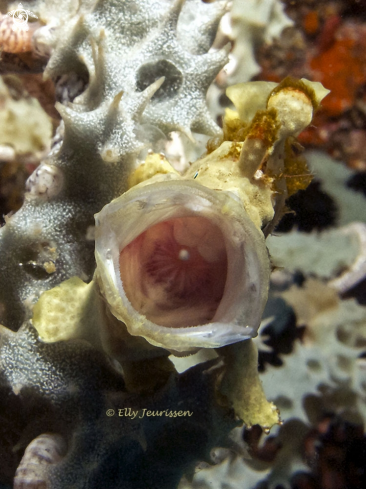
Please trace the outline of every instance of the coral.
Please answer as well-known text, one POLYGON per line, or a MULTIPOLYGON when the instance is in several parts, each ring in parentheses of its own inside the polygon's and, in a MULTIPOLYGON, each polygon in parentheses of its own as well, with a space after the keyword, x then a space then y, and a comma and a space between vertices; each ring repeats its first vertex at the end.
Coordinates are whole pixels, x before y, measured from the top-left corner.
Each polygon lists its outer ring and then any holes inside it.
POLYGON ((364 5, 357 2, 346 2, 342 0, 327 0, 323 2, 303 1, 297 2, 285 1, 286 7, 285 12, 294 22, 294 26, 284 30, 281 35, 272 44, 259 46, 257 53, 257 61, 262 69, 258 79, 278 81, 288 75, 320 81, 331 90, 331 95, 326 99, 323 107, 314 118, 314 125, 306 129, 299 138, 302 145, 321 148, 325 147, 330 154, 341 161, 346 161, 350 167, 363 171, 365 167, 365 153, 364 149, 365 131, 364 88, 365 71, 364 52, 365 25, 364 18, 364 5))
POLYGON ((232 59, 227 69, 229 84, 240 83, 248 81, 260 72, 260 67, 255 58, 255 50, 258 44, 265 43, 269 43, 281 34, 282 30, 291 25, 292 21, 287 17, 283 10, 283 6, 281 2, 277 0, 266 0, 258 2, 254 0, 247 1, 245 4, 239 0, 234 0, 232 9, 230 13, 232 25, 230 37, 234 42, 234 47, 231 55, 232 59))
POLYGON ((339 405, 339 410, 343 409, 342 415, 350 420, 365 422, 366 417, 364 391, 362 384, 364 380, 363 363, 359 356, 363 349, 362 344, 365 337, 365 309, 352 299, 340 301, 336 293, 320 282, 309 279, 301 289, 293 288, 281 295, 294 308, 299 324, 307 324, 306 335, 302 343, 297 343, 294 353, 285 360, 285 370, 294 373, 281 388, 275 378, 277 374, 282 375, 281 369, 268 367, 262 378, 266 391, 272 399, 281 399, 281 411, 286 418, 295 417, 305 422, 317 417, 316 410, 325 410, 327 404, 339 405), (313 396, 323 396, 320 402, 306 402, 313 396), (302 362, 302 366, 295 367, 295 362, 302 362), (345 401, 345 396, 349 396, 349 401, 345 401), (339 398, 338 402, 336 396, 337 391, 339 398), (276 392, 272 391, 274 385, 276 392))
POLYGON ((344 227, 321 233, 314 233, 310 234, 294 231, 283 236, 269 236, 267 243, 273 263, 293 273, 297 271, 304 274, 328 280, 330 286, 343 293, 352 288, 358 283, 364 279, 366 273, 365 264, 365 240, 366 226, 361 223, 353 223, 344 227))
POLYGON ((14 159, 16 155, 22 155, 26 153, 34 153, 50 149, 49 148, 52 131, 52 125, 49 117, 45 114, 37 100, 25 94, 18 80, 14 77, 9 76, 0 79, 0 97, 1 101, 0 116, 0 146, 10 146, 15 152, 14 159))
POLYGON ((365 61, 364 57, 365 49, 364 41, 365 33, 365 26, 356 28, 353 24, 344 24, 337 31, 332 45, 315 56, 310 61, 310 67, 315 77, 331 90, 332 93, 324 104, 324 109, 331 116, 338 116, 353 106, 359 89, 363 85, 365 77, 365 61))
POLYGON ((346 228, 334 229, 320 233, 313 232, 309 233, 300 232, 294 230, 281 236, 269 236, 267 243, 274 264, 279 267, 284 267, 291 272, 299 271, 305 275, 311 275, 316 276, 322 279, 330 279, 335 277, 348 268, 355 262, 358 256, 362 254, 363 246, 356 233, 352 228, 346 228), (309 256, 316 252, 316 260, 311 260, 309 256))
POLYGON ((309 165, 313 172, 317 174, 319 179, 322 183, 322 188, 333 200, 337 206, 337 224, 341 226, 349 224, 355 221, 364 222, 365 218, 362 212, 365 204, 365 198, 361 193, 357 193, 348 188, 344 183, 354 176, 354 172, 343 165, 335 162, 334 160, 325 154, 315 151, 307 153, 307 160, 309 165))
MULTIPOLYGON (((7 75, 0 78, 1 105, 0 112, 0 173, 1 177, 0 194, 2 221, 4 216, 19 209, 23 202, 25 182, 34 169, 49 150, 51 142, 52 126, 52 121, 42 109, 39 102, 34 96, 39 94, 39 75, 24 75, 27 77, 26 84, 24 79, 13 75, 7 75), (33 95, 27 89, 32 91, 33 95)), ((47 100, 47 94, 42 99, 47 100)))

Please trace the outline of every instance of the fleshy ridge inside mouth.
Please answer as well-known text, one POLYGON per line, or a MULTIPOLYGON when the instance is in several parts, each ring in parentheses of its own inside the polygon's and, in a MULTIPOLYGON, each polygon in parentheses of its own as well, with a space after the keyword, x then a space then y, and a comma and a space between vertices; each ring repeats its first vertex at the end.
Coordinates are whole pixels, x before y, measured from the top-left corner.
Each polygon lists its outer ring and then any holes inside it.
POLYGON ((119 258, 120 275, 126 295, 135 310, 157 325, 176 328, 201 325, 209 323, 213 320, 224 293, 228 270, 228 260, 224 236, 218 226, 205 217, 197 216, 188 216, 170 219, 151 226, 121 250, 119 258))

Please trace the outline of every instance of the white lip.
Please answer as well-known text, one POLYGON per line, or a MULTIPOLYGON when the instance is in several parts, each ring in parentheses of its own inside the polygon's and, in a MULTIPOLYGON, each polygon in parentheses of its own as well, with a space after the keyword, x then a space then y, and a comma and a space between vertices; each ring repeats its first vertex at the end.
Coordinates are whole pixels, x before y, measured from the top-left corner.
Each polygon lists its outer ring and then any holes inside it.
POLYGON ((120 320, 124 322, 130 334, 143 337, 153 345, 178 352, 184 352, 199 348, 216 348, 247 339, 255 336, 260 323, 262 312, 267 299, 269 276, 269 260, 263 236, 249 218, 242 205, 225 192, 208 189, 197 183, 178 180, 151 184, 141 187, 135 187, 103 208, 96 216, 96 249, 97 275, 100 287, 112 313, 120 320), (228 259, 228 273, 224 293, 215 315, 210 323, 196 326, 173 328, 157 325, 134 309, 126 296, 120 276, 119 265, 119 257, 121 250, 149 227, 163 221, 185 216, 198 216, 207 218, 220 228, 224 236, 228 259))

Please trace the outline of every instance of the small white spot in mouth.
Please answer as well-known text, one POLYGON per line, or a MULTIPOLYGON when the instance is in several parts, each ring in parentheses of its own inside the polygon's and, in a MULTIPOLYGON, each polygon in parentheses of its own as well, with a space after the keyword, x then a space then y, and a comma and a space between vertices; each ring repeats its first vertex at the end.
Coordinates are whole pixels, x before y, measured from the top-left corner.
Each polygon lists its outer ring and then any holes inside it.
POLYGON ((201 325, 209 323, 216 313, 223 295, 227 276, 227 259, 223 234, 210 220, 199 216, 186 216, 160 222, 150 227, 120 251, 120 274, 124 290, 133 307, 151 321, 158 325, 177 328, 181 327, 201 325), (201 254, 200 247, 207 248, 212 247, 212 241, 219 241, 215 246, 214 260, 206 260, 206 254, 211 258, 210 253, 201 254), (223 251, 218 253, 217 248, 223 251))
POLYGON ((188 261, 190 259, 190 255, 189 251, 185 249, 181 249, 179 252, 178 256, 180 260, 184 261, 188 261))

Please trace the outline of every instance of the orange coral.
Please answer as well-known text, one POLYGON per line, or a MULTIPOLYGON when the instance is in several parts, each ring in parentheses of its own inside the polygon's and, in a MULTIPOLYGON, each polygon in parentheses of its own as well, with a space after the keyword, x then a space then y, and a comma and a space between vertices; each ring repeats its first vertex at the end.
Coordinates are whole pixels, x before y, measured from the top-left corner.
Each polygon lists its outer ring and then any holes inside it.
POLYGON ((303 26, 305 31, 308 35, 312 35, 316 33, 319 29, 319 16, 317 12, 315 11, 309 11, 305 16, 303 20, 303 26))
POLYGON ((330 48, 325 51, 318 54, 310 60, 310 66, 313 72, 314 78, 332 91, 322 104, 324 108, 330 116, 339 116, 346 110, 351 108, 354 104, 357 92, 361 85, 365 84, 366 78, 366 47, 365 28, 355 25, 349 24, 343 26, 338 32, 336 39, 330 48))

